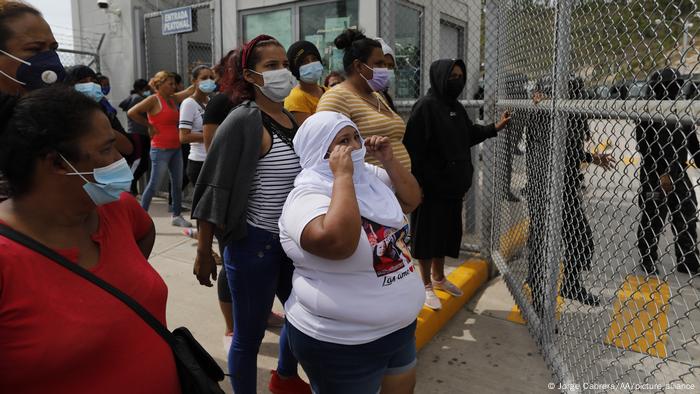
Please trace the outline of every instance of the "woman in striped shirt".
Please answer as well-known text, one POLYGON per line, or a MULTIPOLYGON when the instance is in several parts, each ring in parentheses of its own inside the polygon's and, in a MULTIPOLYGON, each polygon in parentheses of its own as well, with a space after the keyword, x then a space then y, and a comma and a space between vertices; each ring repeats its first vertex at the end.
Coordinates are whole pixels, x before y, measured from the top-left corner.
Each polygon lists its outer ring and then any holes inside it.
MULTIPOLYGON (((317 112, 324 111, 330 111, 342 113, 352 120, 358 127, 363 136, 368 137, 376 135, 389 138, 395 156, 404 167, 410 169, 410 158, 402 142, 406 125, 402 118, 394 112, 379 92, 383 91, 388 86, 390 73, 386 67, 385 59, 381 44, 377 41, 366 37, 363 33, 354 29, 348 29, 335 39, 335 44, 338 49, 344 50, 343 63, 347 78, 344 82, 337 85, 322 96, 317 107, 317 112)), ((374 158, 367 156, 367 162, 380 166, 382 165, 374 158)))
MULTIPOLYGON (((234 334, 228 362, 233 388, 237 394, 253 394, 257 392, 257 354, 265 332, 269 313, 276 295, 284 305, 291 292, 293 264, 280 245, 278 221, 288 194, 293 188, 294 180, 302 169, 292 146, 292 139, 297 129, 293 116, 283 108, 283 101, 293 87, 294 78, 288 68, 287 56, 281 44, 270 36, 262 35, 255 38, 233 55, 235 67, 222 81, 223 92, 229 95, 235 107, 217 130, 200 173, 193 200, 193 218, 198 219, 199 237, 194 272, 201 285, 212 286, 210 278, 216 280, 216 269, 211 247, 215 230, 224 246, 224 265, 233 302, 234 334)), ((297 376, 297 360, 292 356, 284 327, 280 334, 280 351, 277 370, 272 372, 269 388, 272 393, 311 393, 310 387, 297 376)))

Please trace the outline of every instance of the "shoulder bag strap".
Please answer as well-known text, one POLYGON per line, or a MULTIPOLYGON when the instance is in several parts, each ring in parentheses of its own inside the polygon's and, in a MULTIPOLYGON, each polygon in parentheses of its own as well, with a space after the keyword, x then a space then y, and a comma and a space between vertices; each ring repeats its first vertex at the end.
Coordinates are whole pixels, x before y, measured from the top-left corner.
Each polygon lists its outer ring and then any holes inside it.
POLYGON ((0 235, 1 235, 42 255, 53 261, 77 275, 82 277, 110 294, 119 300, 131 309, 141 318, 171 346, 175 343, 174 335, 157 319, 143 307, 130 297, 84 268, 73 262, 51 249, 37 241, 19 232, 4 224, 0 223, 0 235))

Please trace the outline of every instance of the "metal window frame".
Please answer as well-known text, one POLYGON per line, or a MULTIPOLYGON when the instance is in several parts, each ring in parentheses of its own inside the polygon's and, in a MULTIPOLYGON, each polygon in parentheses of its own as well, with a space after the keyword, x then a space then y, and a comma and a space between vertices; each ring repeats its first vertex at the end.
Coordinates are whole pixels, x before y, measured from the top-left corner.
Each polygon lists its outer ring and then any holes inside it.
POLYGON ((444 13, 445 12, 440 12, 440 19, 439 24, 444 25, 455 28, 461 33, 458 37, 458 51, 457 58, 464 59, 466 52, 467 47, 468 29, 468 22, 459 19, 444 13))
MULTIPOLYGON (((419 14, 419 32, 420 68, 420 79, 418 85, 419 89, 417 93, 419 98, 423 96, 425 91, 424 86, 425 81, 424 80, 425 73, 428 67, 426 65, 426 56, 425 45, 426 39, 425 16, 425 7, 407 0, 396 0, 396 8, 402 6, 417 11, 419 14)), ((395 29, 394 30, 394 48, 396 45, 395 29)), ((408 99, 415 102, 416 99, 408 99)))
MULTIPOLYGON (((241 42, 245 41, 244 20, 245 16, 260 14, 270 12, 282 10, 291 10, 292 37, 292 42, 300 41, 300 16, 302 7, 343 2, 348 0, 305 0, 290 3, 270 6, 264 6, 238 11, 238 33, 241 42)), ((358 0, 358 8, 359 8, 361 0, 358 0)), ((359 22, 359 14, 357 17, 359 22)))

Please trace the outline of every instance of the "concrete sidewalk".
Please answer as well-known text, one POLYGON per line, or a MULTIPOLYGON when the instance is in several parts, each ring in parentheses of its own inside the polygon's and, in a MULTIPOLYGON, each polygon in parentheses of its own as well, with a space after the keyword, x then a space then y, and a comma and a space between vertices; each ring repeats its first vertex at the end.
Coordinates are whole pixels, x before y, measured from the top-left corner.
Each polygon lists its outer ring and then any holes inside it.
MULTIPOLYGON (((546 391, 551 375, 525 327, 505 320, 513 305, 513 301, 502 281, 496 279, 486 286, 419 353, 417 386, 415 392, 420 394, 459 393, 540 393, 546 391)), ((192 273, 193 262, 196 254, 195 241, 183 236, 180 228, 171 226, 165 200, 154 198, 150 211, 157 228, 156 242, 150 261, 166 282, 169 289, 167 315, 169 328, 186 326, 227 372, 226 352, 223 346, 224 323, 218 305, 216 287, 208 288, 199 285, 192 273)), ((258 358, 258 392, 266 394, 270 370, 275 369, 278 351, 279 330, 267 331, 258 358)), ((227 393, 233 393, 227 380, 221 385, 227 393)), ((274 309, 282 312, 282 306, 276 299, 274 309)), ((447 263, 456 267, 461 261, 455 260, 447 263)))

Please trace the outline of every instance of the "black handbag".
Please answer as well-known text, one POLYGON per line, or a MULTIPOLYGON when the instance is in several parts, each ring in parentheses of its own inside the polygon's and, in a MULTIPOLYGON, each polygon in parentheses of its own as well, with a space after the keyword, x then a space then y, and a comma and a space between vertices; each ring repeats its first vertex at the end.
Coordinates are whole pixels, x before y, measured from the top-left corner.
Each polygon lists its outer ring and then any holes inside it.
POLYGON ((196 340, 187 328, 183 327, 175 329, 172 333, 157 319, 138 303, 130 297, 84 268, 72 262, 46 246, 27 236, 5 225, 0 222, 0 235, 1 235, 42 255, 98 286, 122 302, 137 314, 168 343, 173 352, 175 360, 181 388, 183 394, 224 394, 218 383, 224 379, 224 373, 216 362, 196 340))

